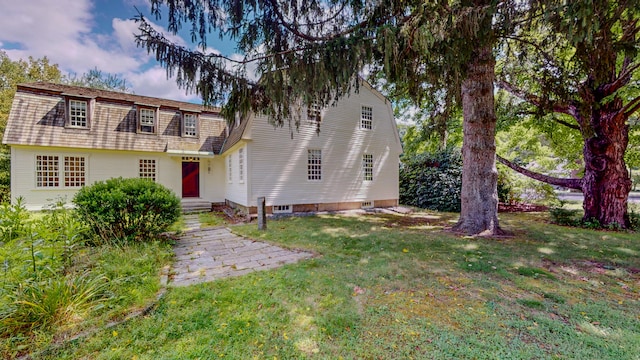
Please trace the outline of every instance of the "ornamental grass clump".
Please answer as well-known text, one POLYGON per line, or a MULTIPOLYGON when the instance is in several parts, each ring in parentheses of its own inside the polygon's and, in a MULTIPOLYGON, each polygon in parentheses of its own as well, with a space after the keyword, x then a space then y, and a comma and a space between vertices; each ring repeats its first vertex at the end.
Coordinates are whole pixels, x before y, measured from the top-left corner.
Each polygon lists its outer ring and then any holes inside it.
POLYGON ((73 201, 82 220, 88 225, 101 241, 106 243, 117 242, 125 242, 135 240, 149 240, 165 231, 179 218, 181 211, 180 200, 172 191, 161 185, 147 179, 131 178, 112 178, 83 188, 76 194, 73 201))

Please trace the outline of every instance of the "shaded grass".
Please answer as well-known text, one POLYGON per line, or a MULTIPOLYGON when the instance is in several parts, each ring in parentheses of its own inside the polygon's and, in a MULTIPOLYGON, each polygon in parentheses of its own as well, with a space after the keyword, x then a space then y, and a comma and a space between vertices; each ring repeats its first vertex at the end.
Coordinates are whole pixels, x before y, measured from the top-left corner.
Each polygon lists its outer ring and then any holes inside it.
POLYGON ((331 215, 270 221, 268 232, 259 232, 254 224, 233 228, 242 235, 286 247, 311 250, 321 255, 312 259, 277 269, 185 288, 172 288, 153 313, 47 355, 41 358, 215 359, 264 359, 389 359, 393 358, 478 359, 632 359, 640 353, 640 245, 637 234, 600 232, 549 225, 542 214, 501 214, 501 225, 516 234, 513 238, 481 239, 456 237, 440 229, 456 220, 452 214, 424 213, 409 217, 375 214, 348 216, 331 215))

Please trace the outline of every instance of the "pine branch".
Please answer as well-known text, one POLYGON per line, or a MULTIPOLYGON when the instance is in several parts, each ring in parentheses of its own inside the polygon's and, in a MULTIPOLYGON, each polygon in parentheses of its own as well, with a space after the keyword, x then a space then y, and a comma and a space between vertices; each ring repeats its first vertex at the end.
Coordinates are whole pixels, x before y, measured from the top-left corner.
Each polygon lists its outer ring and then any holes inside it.
POLYGON ((572 189, 581 190, 582 179, 574 178, 558 178, 546 175, 531 171, 520 166, 496 154, 496 157, 499 162, 515 171, 535 180, 543 182, 551 185, 560 186, 572 189))

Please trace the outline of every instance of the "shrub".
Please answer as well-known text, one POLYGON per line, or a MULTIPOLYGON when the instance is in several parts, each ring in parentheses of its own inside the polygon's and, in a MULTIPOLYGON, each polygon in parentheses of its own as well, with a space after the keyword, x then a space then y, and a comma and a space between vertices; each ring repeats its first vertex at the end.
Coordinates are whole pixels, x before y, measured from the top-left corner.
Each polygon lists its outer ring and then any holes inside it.
POLYGON ((581 211, 576 209, 568 209, 564 208, 564 202, 561 200, 559 206, 556 206, 549 208, 549 213, 551 218, 551 222, 559 225, 572 226, 580 226, 582 221, 580 217, 581 211))
POLYGON ((403 158, 400 170, 400 201, 404 204, 441 211, 460 211, 460 199, 462 172, 462 158, 459 150, 451 149, 432 154, 418 154, 403 158))
POLYGON ((106 242, 150 239, 164 231, 179 218, 181 212, 179 199, 172 191, 161 185, 147 179, 131 178, 127 179, 119 178, 115 178, 102 182, 98 182, 90 186, 82 188, 76 195, 73 201, 81 218, 102 241, 106 242))

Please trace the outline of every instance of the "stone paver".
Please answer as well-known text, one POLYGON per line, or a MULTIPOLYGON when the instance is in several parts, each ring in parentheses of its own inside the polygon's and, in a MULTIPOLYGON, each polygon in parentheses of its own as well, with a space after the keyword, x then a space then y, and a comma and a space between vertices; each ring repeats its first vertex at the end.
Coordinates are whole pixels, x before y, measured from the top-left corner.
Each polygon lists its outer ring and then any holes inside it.
POLYGON ((201 228, 197 216, 187 215, 185 219, 188 230, 183 233, 174 246, 176 258, 171 271, 170 285, 177 286, 185 286, 212 281, 225 277, 245 275, 252 272, 276 268, 285 264, 294 263, 300 260, 312 257, 313 253, 298 251, 292 251, 264 243, 243 238, 231 233, 227 228, 201 228))

